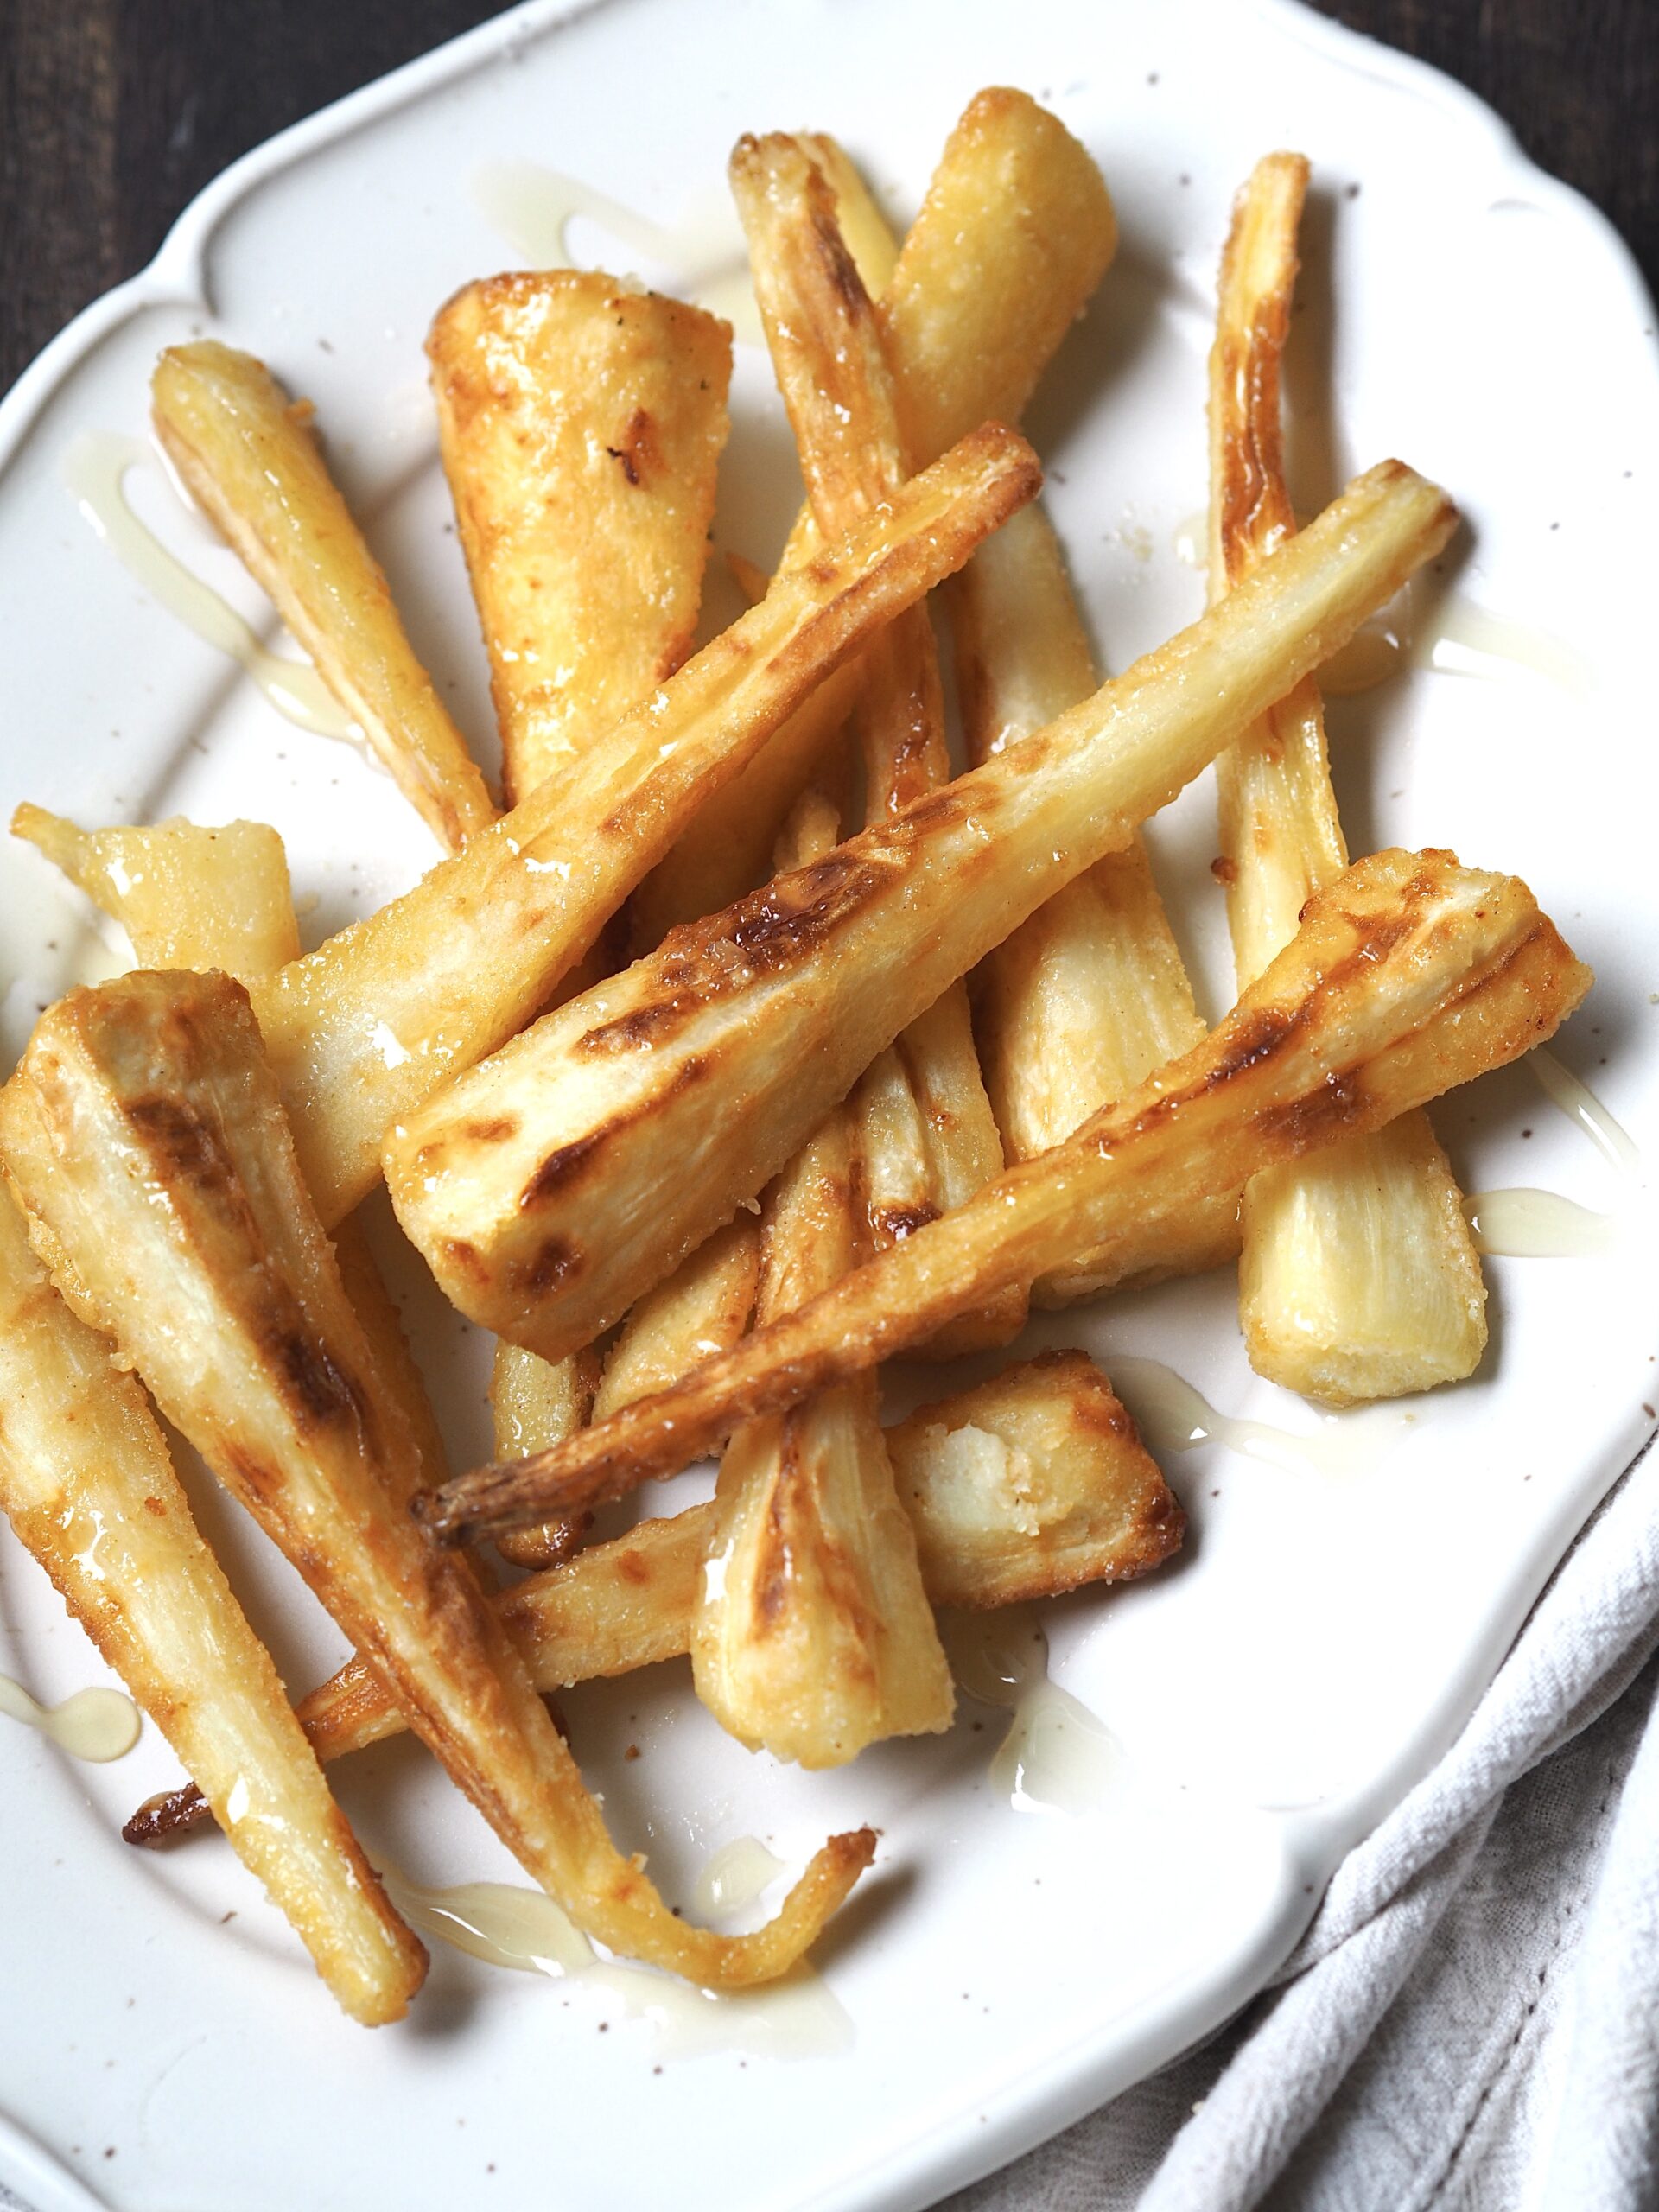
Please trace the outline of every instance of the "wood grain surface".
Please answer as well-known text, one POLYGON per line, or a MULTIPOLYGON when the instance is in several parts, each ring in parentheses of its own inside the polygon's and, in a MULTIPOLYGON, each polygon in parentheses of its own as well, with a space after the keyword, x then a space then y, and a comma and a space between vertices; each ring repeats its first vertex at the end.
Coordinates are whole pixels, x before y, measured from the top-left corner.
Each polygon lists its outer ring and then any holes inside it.
MULTIPOLYGON (((462 0, 0 0, 0 389, 6 385, 79 307, 144 264, 185 203, 235 156, 293 121, 498 11, 462 0)), ((1535 159, 1602 205, 1633 245, 1652 284, 1659 263, 1659 0, 1322 0, 1325 13, 1433 62, 1475 88, 1504 117, 1535 159)))

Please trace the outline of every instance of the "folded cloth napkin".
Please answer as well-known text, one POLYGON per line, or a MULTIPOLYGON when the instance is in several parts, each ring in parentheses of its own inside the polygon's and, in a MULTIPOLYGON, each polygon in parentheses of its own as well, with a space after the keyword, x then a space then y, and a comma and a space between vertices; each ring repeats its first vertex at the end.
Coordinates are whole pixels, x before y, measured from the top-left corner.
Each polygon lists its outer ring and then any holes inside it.
POLYGON ((1315 1920, 1269 1990, 1220 2037, 1015 2164, 947 2200, 950 2212, 1643 2212, 1659 2203, 1659 1452, 1648 1448, 1604 1503, 1543 1593, 1488 1693, 1447 1756, 1337 1871, 1315 1920))

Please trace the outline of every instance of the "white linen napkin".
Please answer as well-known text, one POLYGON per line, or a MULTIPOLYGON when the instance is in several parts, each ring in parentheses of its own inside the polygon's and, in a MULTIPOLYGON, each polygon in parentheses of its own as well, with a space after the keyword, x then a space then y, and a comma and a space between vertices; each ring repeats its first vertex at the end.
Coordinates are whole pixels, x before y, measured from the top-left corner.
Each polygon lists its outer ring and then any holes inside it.
POLYGON ((949 2212, 1643 2212, 1659 2202, 1659 1453, 1647 1447, 1580 1536, 1541 1599, 1465 1732, 1435 1769, 1337 1871, 1314 1922, 1268 1993, 1220 2037, 1009 2168, 948 2199, 949 2212))

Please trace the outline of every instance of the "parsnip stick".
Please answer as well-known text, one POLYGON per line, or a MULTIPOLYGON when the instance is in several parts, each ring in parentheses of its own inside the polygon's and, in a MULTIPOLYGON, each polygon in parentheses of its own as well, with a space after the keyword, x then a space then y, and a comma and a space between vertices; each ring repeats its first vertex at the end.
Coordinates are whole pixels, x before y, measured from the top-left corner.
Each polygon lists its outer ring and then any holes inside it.
POLYGON ((633 944, 641 954, 655 950, 671 928, 696 920, 734 902, 766 879, 777 836, 798 793, 834 754, 861 686, 861 661, 839 667, 785 720, 735 779, 711 798, 688 823, 676 844, 639 887, 629 908, 633 944))
POLYGON ((842 549, 776 581, 766 601, 688 662, 653 698, 584 748, 581 769, 553 777, 459 855, 434 868, 413 890, 257 987, 257 1018, 290 1115, 306 1178, 326 1222, 339 1219, 372 1185, 385 1132, 451 1075, 495 1048, 550 1001, 556 983, 708 792, 733 773, 835 664, 964 560, 981 539, 1035 492, 1039 474, 1028 448, 1012 433, 989 425, 909 486, 888 513, 842 549))
MULTIPOLYGON (((496 1450, 517 1453, 545 1450, 582 1427, 590 1417, 601 1365, 592 1346, 550 1363, 505 1342, 497 1342, 489 1388, 496 1450)), ((495 1548, 511 1564, 526 1567, 545 1567, 579 1547, 585 1524, 582 1517, 551 1516, 548 1520, 500 1531, 495 1548)))
POLYGON ((671 935, 657 955, 547 1017, 406 1119, 385 1147, 386 1177, 398 1215, 453 1300, 474 1319, 549 1357, 588 1341, 776 1172, 887 1042, 1032 912, 1170 798, 1243 725, 1335 649, 1446 540, 1456 515, 1445 494, 1396 462, 1373 470, 1199 622, 1043 731, 717 918, 671 935))
POLYGON ((1185 1517, 1105 1376, 1081 1351, 1057 1350, 1015 1364, 938 1404, 923 1407, 887 1433, 901 1502, 914 1528, 924 1582, 934 1605, 984 1608, 1050 1597, 1097 1581, 1134 1580, 1169 1559, 1183 1541, 1185 1517))
MULTIPOLYGON (((1014 420, 1109 262, 1116 240, 1115 213, 1097 166, 1058 121, 1023 93, 995 88, 976 95, 947 141, 922 208, 890 276, 879 236, 880 219, 864 194, 850 193, 842 167, 830 161, 842 229, 868 293, 881 296, 886 351, 899 388, 912 465, 932 462, 956 437, 990 416, 1014 420)), ((794 799, 824 757, 824 748, 851 703, 852 675, 836 711, 782 728, 741 775, 704 804, 680 845, 645 884, 636 904, 638 948, 652 950, 669 927, 721 910, 763 879, 772 843, 794 799)), ((784 558, 803 558, 813 543, 808 508, 784 558)), ((822 160, 825 141, 810 141, 822 160)))
MULTIPOLYGON (((209 829, 181 818, 149 827, 116 827, 88 832, 37 807, 24 804, 13 814, 12 831, 34 843, 128 932, 139 968, 224 969, 245 981, 270 974, 298 955, 298 935, 285 851, 278 832, 266 824, 245 822, 209 829)), ((435 1417, 392 1303, 357 1219, 338 1224, 334 1241, 342 1275, 389 1386, 395 1390, 416 1433, 426 1483, 435 1485, 449 1471, 435 1417)), ((550 1434, 523 1441, 522 1449, 541 1448, 556 1439, 550 1434)))
POLYGON ((780 1410, 919 1341, 952 1313, 1006 1282, 1029 1281, 1080 1249, 1134 1248, 1150 1220, 1357 1130, 1373 1128, 1542 1042, 1583 995, 1592 981, 1518 880, 1463 868, 1448 855, 1390 852, 1358 864, 1310 904, 1297 935, 1221 1024, 1191 1052, 1047 1154, 1010 1168, 964 1207, 893 1248, 799 1311, 753 1333, 741 1348, 538 1460, 471 1475, 418 1502, 419 1517, 448 1535, 590 1503, 686 1465, 728 1424, 780 1410))
MULTIPOLYGON (((490 663, 509 802, 521 797, 652 693, 683 662, 696 621, 731 370, 730 329, 699 308, 623 286, 603 274, 563 270, 496 276, 466 286, 437 315, 428 340, 443 457, 490 663)), ((492 1388, 499 1450, 543 1449, 586 1419, 600 1370, 590 1350, 550 1366, 505 1344, 498 1348, 492 1388)), ((571 1523, 505 1532, 500 1549, 515 1565, 543 1566, 566 1551, 579 1533, 571 1523)))
MULTIPOLYGON (((1424 1114, 1296 1165, 1272 1170, 1247 1186, 1242 1205, 1241 1320, 1252 1364, 1268 1379, 1332 1404, 1417 1392, 1473 1372, 1486 1345, 1485 1293, 1478 1259, 1449 1162, 1424 1114)), ((1211 360, 1211 588, 1217 598, 1249 575, 1295 527, 1282 469, 1279 377, 1297 269, 1296 237, 1308 172, 1303 156, 1278 153, 1261 162, 1240 196, 1222 270, 1217 336, 1211 360)), ((1320 696, 1311 675, 1217 759, 1221 855, 1238 979, 1247 984, 1288 940, 1303 903, 1346 867, 1347 854, 1329 773, 1320 696)))
POLYGON ((696 627, 731 370, 730 328, 698 308, 623 286, 604 274, 566 269, 494 276, 467 285, 441 309, 428 340, 443 461, 489 655, 508 803, 514 803, 671 676, 686 657, 696 627))
POLYGON ((12 815, 11 833, 33 843, 128 932, 139 965, 152 968, 219 967, 245 978, 280 965, 300 953, 285 855, 275 829, 247 821, 208 829, 181 819, 148 827, 115 827, 89 831, 32 804, 23 804, 12 815))
POLYGON ((281 1681, 197 1531, 159 1429, 137 1380, 111 1366, 109 1344, 68 1311, 29 1249, 13 1200, 0 1189, 0 1507, 102 1654, 171 1744, 235 1850, 296 1929, 339 2003, 368 2025, 401 2018, 424 1976, 425 1952, 398 1920, 331 1795, 291 1711, 281 1681))
POLYGON ((698 1362, 737 1344, 747 1329, 753 1317, 760 1259, 760 1223, 756 1216, 743 1212, 715 1233, 669 1277, 639 1300, 631 1310, 607 1356, 591 1417, 599 1420, 677 1378, 698 1362))
MULTIPOLYGON (((893 496, 908 476, 892 378, 871 302, 839 230, 834 194, 808 143, 783 135, 739 142, 729 174, 748 242, 755 292, 820 536, 833 543, 893 496)), ((1002 1167, 1002 1151, 976 1057, 964 988, 958 980, 921 1021, 877 1060, 849 1121, 868 1245, 876 1250, 968 1196, 1002 1167)), ((868 820, 880 822, 950 779, 933 630, 925 607, 918 605, 899 618, 867 648, 856 721, 863 750, 868 820)), ((957 1321, 937 1350, 948 1354, 1005 1343, 1024 1322, 1024 1299, 1015 1294, 957 1321)))
POLYGON ((158 436, 188 490, 236 550, 395 780, 445 849, 451 852, 494 818, 495 811, 477 767, 407 639, 381 572, 327 471, 309 423, 309 406, 291 404, 262 362, 213 341, 201 340, 163 352, 152 378, 153 418, 158 436))
MULTIPOLYGON (((230 970, 244 980, 273 972, 297 950, 297 929, 284 848, 278 834, 268 825, 240 822, 216 830, 179 819, 150 828, 120 827, 91 832, 27 805, 14 815, 14 831, 29 836, 130 933, 139 967, 230 970)), ((397 1307, 387 1292, 358 1216, 338 1224, 333 1240, 340 1274, 386 1387, 394 1395, 414 1436, 423 1486, 435 1486, 448 1478, 448 1459, 423 1380, 409 1349, 397 1307)), ((524 1449, 540 1448, 556 1439, 548 1434, 524 1443, 524 1449)))
POLYGON ((442 1556, 406 1514, 420 1478, 412 1438, 378 1376, 303 1185, 245 991, 226 976, 136 976, 69 996, 44 1015, 0 1108, 6 1168, 35 1220, 64 1293, 105 1323, 169 1416, 292 1560, 504 1842, 583 1928, 606 1943, 715 1986, 740 1986, 786 1971, 868 1864, 874 1840, 868 1831, 834 1839, 817 1853, 775 1919, 752 1936, 718 1937, 676 1920, 636 1864, 615 1852, 563 1743, 464 1559, 442 1556))
MULTIPOLYGON (((1140 836, 1099 861, 1029 918, 981 966, 977 1027, 989 1092, 1007 1157, 1026 1160, 1059 1142, 1094 1113, 1197 1043, 1204 1027, 1140 836)), ((971 760, 982 764, 1065 712, 1096 686, 1093 659, 1059 547, 1046 517, 1034 503, 986 545, 954 582, 952 613, 964 731, 971 760)), ((1238 1249, 1236 1194, 1222 1194, 1169 1224, 1169 1243, 1147 1268, 1158 1274, 1197 1271, 1234 1257, 1238 1249)), ((1085 1260, 1033 1285, 1033 1303, 1055 1306, 1088 1292, 1092 1274, 1085 1260)))
POLYGON ((950 135, 881 302, 880 320, 899 383, 901 423, 913 465, 925 465, 982 418, 1018 421, 1039 378, 1109 264, 1117 238, 1114 209, 1100 171, 1089 153, 1053 116, 1021 92, 995 86, 975 96, 950 135))
MULTIPOLYGON (((199 1534, 141 1385, 111 1364, 111 1344, 69 1312, 33 1255, 10 1196, 0 1189, 0 1504, 83 1625, 196 1777, 195 1796, 293 1923, 342 2005, 365 2023, 399 2018, 424 1974, 424 1950, 397 1919, 293 1725, 283 1685, 199 1534)), ((262 971, 292 956, 296 938, 284 853, 275 830, 248 823, 212 831, 185 822, 87 833, 36 808, 20 808, 13 829, 29 836, 128 930, 139 960, 262 971)), ((448 1472, 439 1450, 423 1470, 433 1484, 448 1472)), ((425 1449, 436 1438, 426 1408, 425 1449)), ((412 1398, 426 1407, 416 1376, 412 1398)))
MULTIPOLYGON (((879 1416, 874 1376, 863 1376, 775 1418, 744 1426, 728 1441, 721 1463, 703 1580, 693 1608, 690 1650, 696 1693, 726 1729, 747 1744, 812 1769, 842 1764, 874 1740, 947 1728, 955 1706, 950 1675, 919 1575, 914 1533, 899 1504, 879 1416)), ((762 1325, 846 1274, 857 1258, 850 1112, 837 1107, 779 1177, 767 1201, 757 1318, 762 1325)), ((779 865, 804 865, 830 849, 837 838, 839 810, 817 791, 807 792, 791 819, 779 865)))
MULTIPOLYGON (((984 1607, 1058 1595, 1089 1583, 1134 1580, 1166 1560, 1180 1546, 1184 1516, 1107 1381, 1082 1352, 1064 1350, 1012 1366, 974 1388, 927 1407, 885 1433, 901 1501, 913 1527, 928 1597, 935 1605, 984 1607)), ((550 1692, 685 1654, 716 1514, 714 1501, 636 1527, 503 1592, 493 1601, 541 1689, 550 1692)), ((407 1724, 363 1661, 353 1659, 304 1700, 299 1713, 320 1758, 327 1761, 401 1731, 407 1724)), ((123 1830, 132 1843, 158 1842, 201 1821, 206 1808, 188 1788, 149 1799, 123 1830)))

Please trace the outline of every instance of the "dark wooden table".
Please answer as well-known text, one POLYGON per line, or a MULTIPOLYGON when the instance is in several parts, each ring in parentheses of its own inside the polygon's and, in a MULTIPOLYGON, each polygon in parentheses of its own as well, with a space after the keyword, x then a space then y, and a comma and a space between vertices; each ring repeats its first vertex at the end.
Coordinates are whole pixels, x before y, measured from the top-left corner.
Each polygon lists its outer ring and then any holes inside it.
MULTIPOLYGON (((185 203, 235 156, 293 120, 498 11, 474 0, 0 0, 0 390, 79 307, 143 264, 185 203)), ((1508 120, 1535 159, 1599 201, 1632 243, 1652 284, 1659 275, 1659 0, 1319 0, 1325 13, 1434 62, 1474 87, 1508 120)))

